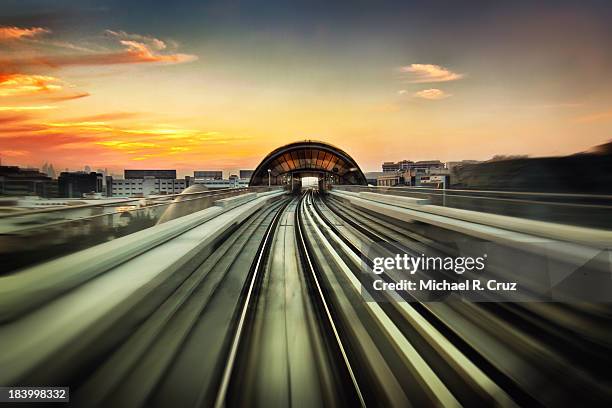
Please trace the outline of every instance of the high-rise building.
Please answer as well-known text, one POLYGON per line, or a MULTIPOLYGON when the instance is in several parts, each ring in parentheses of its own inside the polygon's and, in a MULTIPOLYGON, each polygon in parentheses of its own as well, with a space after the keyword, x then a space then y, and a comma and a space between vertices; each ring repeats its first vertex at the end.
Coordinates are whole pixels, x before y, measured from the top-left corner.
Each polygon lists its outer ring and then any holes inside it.
POLYGON ((103 190, 103 178, 102 174, 94 172, 62 172, 58 178, 59 192, 59 197, 76 198, 82 198, 84 193, 101 193, 103 190))
POLYGON ((41 172, 37 169, 31 168, 20 168, 17 166, 0 166, 0 194, 13 196, 36 195, 43 197, 57 197, 58 189, 57 182, 46 174, 41 172))
POLYGON ((219 180, 223 179, 223 172, 220 170, 201 170, 199 171, 194 171, 194 178, 198 179, 213 180, 219 180))
POLYGON ((177 179, 177 170, 124 170, 124 179, 142 179, 146 177, 150 177, 158 179, 177 179))

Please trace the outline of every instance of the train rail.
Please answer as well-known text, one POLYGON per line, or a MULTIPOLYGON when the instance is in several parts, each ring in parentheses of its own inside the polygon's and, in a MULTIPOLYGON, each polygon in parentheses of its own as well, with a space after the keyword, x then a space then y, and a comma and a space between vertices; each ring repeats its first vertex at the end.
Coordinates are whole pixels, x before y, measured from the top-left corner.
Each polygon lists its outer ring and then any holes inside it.
MULTIPOLYGON (((601 378, 610 376, 606 372, 607 363, 600 360, 610 346, 610 338, 598 313, 583 313, 582 305, 547 303, 503 303, 489 302, 477 303, 453 301, 452 294, 442 302, 418 302, 405 291, 403 299, 391 303, 396 306, 407 304, 449 340, 452 345, 458 349, 511 396, 513 400, 522 405, 551 405, 557 397, 556 404, 567 403, 568 394, 561 392, 559 396, 538 395, 536 384, 543 386, 546 382, 545 378, 556 378, 555 372, 572 372, 572 374, 556 379, 555 383, 563 383, 565 389, 575 389, 570 395, 579 396, 580 400, 588 399, 593 402, 610 399, 610 389, 602 385, 601 378), (590 338, 577 339, 570 335, 574 327, 588 327, 592 329, 590 338), (589 395, 577 394, 581 389, 590 389, 589 395), (520 374, 530 372, 529 380, 520 374), (535 372, 541 378, 534 382, 535 372), (581 356, 576 360, 570 360, 571 356, 581 356), (509 360, 514 360, 514 365, 507 364, 509 360)), ((411 225, 399 225, 379 216, 359 210, 332 198, 328 200, 319 199, 317 208, 319 215, 352 252, 357 253, 362 260, 368 257, 357 248, 367 243, 384 242, 395 249, 395 253, 409 252, 413 254, 428 250, 445 251, 444 247, 419 234, 423 231, 411 231, 411 225), (406 243, 400 247, 397 242, 406 243)), ((600 312, 606 314, 610 311, 604 307, 600 312)))
MULTIPOLYGON (((449 292, 441 302, 403 292, 386 291, 376 298, 366 289, 372 282, 373 253, 367 251, 375 244, 385 244, 374 253, 386 256, 396 253, 453 255, 453 249, 430 234, 420 223, 401 222, 354 205, 341 197, 309 191, 297 197, 270 192, 234 207, 211 209, 162 224, 149 237, 145 231, 104 244, 102 259, 88 257, 93 248, 4 276, 0 282, 16 289, 0 302, 0 381, 9 385, 65 384, 71 387, 71 403, 75 406, 159 407, 170 406, 446 406, 528 406, 593 405, 612 400, 609 322, 612 313, 606 304, 468 302, 449 292), (121 248, 130 238, 135 247, 121 248), (577 332, 586 327, 589 335, 577 332)), ((391 284, 401 278, 393 272, 385 272, 380 277, 391 284)))

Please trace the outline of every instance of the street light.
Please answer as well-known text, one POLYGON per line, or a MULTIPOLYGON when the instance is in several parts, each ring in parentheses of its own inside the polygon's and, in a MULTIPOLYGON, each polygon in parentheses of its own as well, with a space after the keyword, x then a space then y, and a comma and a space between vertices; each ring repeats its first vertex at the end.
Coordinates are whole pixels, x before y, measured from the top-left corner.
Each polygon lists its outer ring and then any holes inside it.
POLYGON ((268 187, 272 186, 271 185, 271 169, 266 170, 268 171, 268 187))

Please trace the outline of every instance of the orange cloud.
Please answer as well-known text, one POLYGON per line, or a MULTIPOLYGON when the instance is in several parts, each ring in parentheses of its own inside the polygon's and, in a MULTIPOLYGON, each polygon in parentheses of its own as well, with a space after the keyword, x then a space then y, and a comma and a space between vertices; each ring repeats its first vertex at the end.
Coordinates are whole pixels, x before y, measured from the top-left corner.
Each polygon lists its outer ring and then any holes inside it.
POLYGON ((8 157, 19 157, 28 155, 29 151, 23 150, 2 150, 1 152, 0 150, 0 155, 8 157))
POLYGON ((133 62, 153 62, 176 63, 188 62, 197 59, 197 57, 193 55, 183 54, 171 54, 165 55, 153 52, 151 48, 144 43, 131 40, 121 40, 120 43, 127 47, 126 54, 133 58, 133 62))
POLYGON ((451 96, 451 94, 448 94, 443 91, 439 89, 433 88, 429 89, 427 89, 419 91, 414 94, 415 97, 417 97, 430 100, 437 100, 444 99, 451 96))
POLYGON ((37 36, 41 34, 49 33, 50 31, 41 27, 23 28, 12 26, 5 26, 0 28, 0 40, 16 40, 24 38, 29 38, 37 36))
MULTIPOLYGON (((158 63, 175 64, 193 61, 197 59, 195 55, 176 53, 178 54, 162 54, 154 53, 145 46, 135 43, 133 44, 126 44, 129 48, 121 52, 66 56, 48 56, 32 59, 27 59, 13 60, 12 63, 18 67, 31 66, 40 66, 42 65, 51 67, 74 66, 112 65, 119 64, 158 63)), ((11 64, 11 61, 0 61, 0 64, 4 63, 11 64)))
POLYGON ((28 153, 20 156, 14 156, 13 162, 29 163, 51 159, 61 166, 73 166, 82 168, 84 158, 89 158, 89 164, 94 166, 124 168, 127 163, 134 161, 155 161, 156 165, 188 168, 195 167, 203 160, 215 160, 222 152, 226 151, 225 143, 236 138, 226 136, 218 132, 209 132, 178 127, 173 129, 166 125, 162 128, 154 126, 116 126, 110 122, 100 121, 76 121, 66 120, 62 122, 34 123, 27 118, 23 118, 26 122, 19 124, 19 117, 9 118, 8 126, 0 126, 0 144, 14 151, 22 151, 28 153))
POLYGON ((8 125, 21 123, 29 119, 29 115, 27 113, 10 111, 5 111, 0 114, 0 123, 4 129, 8 125), (7 112, 8 114, 4 113, 7 112))
POLYGON ((41 105, 37 106, 0 106, 0 112, 22 112, 31 111, 46 110, 53 109, 57 108, 54 106, 44 105, 41 105))
MULTIPOLYGON (((205 143, 212 143, 216 144, 225 142, 227 138, 218 132, 204 132, 192 129, 160 127, 119 127, 102 120, 94 121, 68 120, 69 121, 33 124, 25 123, 20 126, 14 126, 10 129, 0 126, 0 139, 5 143, 15 144, 31 147, 33 143, 38 148, 68 148, 72 149, 76 146, 101 151, 120 151, 131 156, 136 155, 142 157, 144 153, 158 157, 163 157, 196 150, 202 151, 205 147, 205 143)), ((117 113, 118 119, 123 115, 130 115, 117 113)), ((12 118, 10 123, 14 123, 13 119, 21 118, 12 118)))
POLYGON ((147 36, 136 34, 131 34, 124 31, 105 30, 105 32, 108 36, 122 40, 134 41, 147 44, 151 47, 158 50, 163 50, 167 48, 167 45, 164 41, 154 37, 147 36))
POLYGON ((464 74, 455 73, 441 66, 432 64, 411 64, 411 65, 400 67, 399 70, 401 73, 408 74, 412 79, 408 82, 415 83, 444 82, 456 80, 463 78, 464 74))
POLYGON ((139 115, 139 113, 133 112, 108 112, 110 113, 99 114, 73 119, 73 122, 104 122, 108 121, 121 120, 133 118, 139 115))
POLYGON ((5 71, 9 67, 15 70, 20 70, 25 67, 38 66, 56 67, 69 66, 83 66, 152 63, 177 64, 197 60, 197 56, 189 54, 164 52, 167 48, 166 43, 156 38, 107 30, 108 34, 122 46, 121 50, 115 52, 99 53, 86 52, 77 54, 61 55, 44 55, 36 57, 22 58, 16 58, 0 60, 0 66, 3 66, 5 71))
POLYGON ((154 143, 142 142, 130 142, 115 140, 110 141, 106 141, 96 142, 96 144, 107 147, 120 150, 128 150, 148 148, 156 148, 160 146, 154 143))
POLYGON ((38 100, 43 101, 54 102, 58 102, 70 100, 78 99, 90 96, 90 93, 86 92, 80 92, 78 93, 69 94, 63 95, 51 96, 43 98, 39 98, 38 100))
POLYGON ((59 80, 53 76, 18 74, 0 74, 0 97, 30 95, 48 92, 61 90, 62 86, 58 84, 59 80))

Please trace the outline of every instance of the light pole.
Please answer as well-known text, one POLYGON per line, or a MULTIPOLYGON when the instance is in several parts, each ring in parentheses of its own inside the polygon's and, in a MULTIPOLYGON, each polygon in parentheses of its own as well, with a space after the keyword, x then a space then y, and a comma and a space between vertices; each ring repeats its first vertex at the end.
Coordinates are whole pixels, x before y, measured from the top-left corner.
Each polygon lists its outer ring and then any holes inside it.
POLYGON ((268 171, 268 187, 272 186, 271 185, 271 169, 266 170, 268 171))

